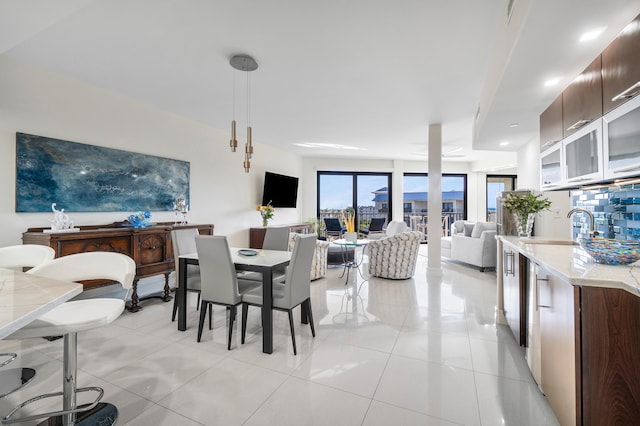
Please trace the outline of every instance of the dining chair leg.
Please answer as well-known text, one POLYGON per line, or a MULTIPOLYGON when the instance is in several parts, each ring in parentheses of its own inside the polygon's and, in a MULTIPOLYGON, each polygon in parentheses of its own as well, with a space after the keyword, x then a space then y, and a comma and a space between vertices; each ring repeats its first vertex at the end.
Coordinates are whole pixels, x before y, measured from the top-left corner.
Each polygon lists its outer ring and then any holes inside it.
POLYGON ((295 334, 293 318, 293 313, 291 309, 288 312, 289 321, 291 334, 293 347, 294 355, 297 355, 296 343, 295 338, 295 334))
POLYGON ((233 325, 235 320, 237 311, 236 306, 232 306, 231 308, 230 306, 229 326, 228 337, 228 350, 232 349, 231 348, 231 342, 233 329, 233 325))
POLYGON ((310 325, 312 333, 312 335, 315 339, 315 329, 312 311, 311 303, 310 298, 308 298, 302 303, 306 304, 306 308, 308 317, 308 321, 310 325))
POLYGON ((173 310, 172 317, 172 323, 173 321, 174 323, 178 308, 178 299, 179 295, 177 291, 176 292, 174 296, 173 310))
POLYGON ((241 338, 241 343, 244 344, 245 342, 246 329, 246 325, 248 314, 248 305, 243 303, 242 307, 242 311, 241 338))
POLYGON ((199 305, 200 305, 201 298, 201 294, 198 290, 197 295, 198 293, 197 300, 197 306, 196 304, 197 310, 199 305))
POLYGON ((198 331, 197 342, 200 342, 201 340, 202 331, 204 322, 206 317, 207 307, 207 302, 202 300, 201 305, 199 320, 198 331))
MULTIPOLYGON (((208 308, 209 312, 209 330, 212 330, 212 322, 213 308, 213 304, 209 304, 208 308)), ((206 308, 205 309, 206 311, 206 308)))

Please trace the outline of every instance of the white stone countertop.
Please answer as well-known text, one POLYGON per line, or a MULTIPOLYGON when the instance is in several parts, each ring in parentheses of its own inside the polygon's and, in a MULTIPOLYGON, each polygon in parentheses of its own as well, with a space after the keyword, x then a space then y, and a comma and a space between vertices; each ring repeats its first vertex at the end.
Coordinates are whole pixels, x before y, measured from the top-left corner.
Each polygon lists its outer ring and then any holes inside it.
POLYGON ((81 284, 51 279, 0 268, 0 339, 4 338, 35 319, 82 292, 83 288, 81 284))
POLYGON ((596 263, 587 252, 578 245, 527 243, 527 238, 520 238, 513 236, 498 236, 497 238, 506 246, 510 247, 544 267, 552 273, 561 277, 573 285, 602 287, 623 289, 635 295, 640 297, 640 261, 629 265, 608 265, 596 263))

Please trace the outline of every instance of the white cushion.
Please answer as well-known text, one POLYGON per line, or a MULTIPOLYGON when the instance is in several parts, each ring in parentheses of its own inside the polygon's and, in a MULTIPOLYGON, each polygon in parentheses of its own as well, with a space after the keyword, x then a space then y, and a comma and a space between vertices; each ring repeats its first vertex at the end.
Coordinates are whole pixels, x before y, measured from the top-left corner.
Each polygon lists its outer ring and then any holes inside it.
POLYGON ((74 332, 78 332, 104 326, 111 323, 120 316, 125 306, 124 300, 112 298, 96 298, 66 302, 50 311, 11 335, 6 339, 22 339, 38 337, 63 335, 74 332))
POLYGON ((485 222, 477 222, 474 227, 472 232, 470 236, 474 238, 479 238, 484 230, 496 230, 496 225, 495 223, 485 222))

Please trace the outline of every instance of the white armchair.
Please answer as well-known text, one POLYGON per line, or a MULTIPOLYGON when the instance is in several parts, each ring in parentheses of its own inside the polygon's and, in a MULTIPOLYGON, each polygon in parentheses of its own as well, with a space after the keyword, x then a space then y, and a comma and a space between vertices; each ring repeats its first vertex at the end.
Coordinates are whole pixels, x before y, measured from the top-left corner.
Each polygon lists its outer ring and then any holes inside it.
POLYGON ((417 231, 406 231, 376 240, 371 241, 367 247, 367 251, 369 258, 369 274, 377 277, 393 279, 406 279, 411 277, 415 274, 415 269, 422 233, 417 231))

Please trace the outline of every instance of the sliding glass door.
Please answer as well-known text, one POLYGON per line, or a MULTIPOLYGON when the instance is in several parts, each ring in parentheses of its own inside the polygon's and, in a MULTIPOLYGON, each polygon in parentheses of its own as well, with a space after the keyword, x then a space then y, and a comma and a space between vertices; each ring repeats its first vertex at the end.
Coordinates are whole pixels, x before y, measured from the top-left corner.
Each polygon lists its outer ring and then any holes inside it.
POLYGON ((499 192, 515 190, 516 184, 517 175, 487 175, 486 180, 486 203, 487 209, 486 220, 489 222, 496 222, 496 196, 499 192))
MULTIPOLYGON (((414 230, 418 230, 424 233, 426 238, 428 206, 428 174, 410 173, 406 173, 403 178, 403 209, 404 219, 408 226, 414 230)), ((448 235, 451 222, 456 220, 465 219, 467 214, 467 176, 463 174, 442 174, 442 209, 441 207, 443 235, 448 235)))
POLYGON ((356 230, 363 230, 367 229, 372 218, 382 217, 390 221, 391 203, 391 195, 389 189, 391 185, 391 173, 341 172, 318 172, 317 189, 318 198, 317 203, 317 214, 322 226, 324 217, 336 217, 342 220, 342 212, 350 207, 356 214, 356 230))

